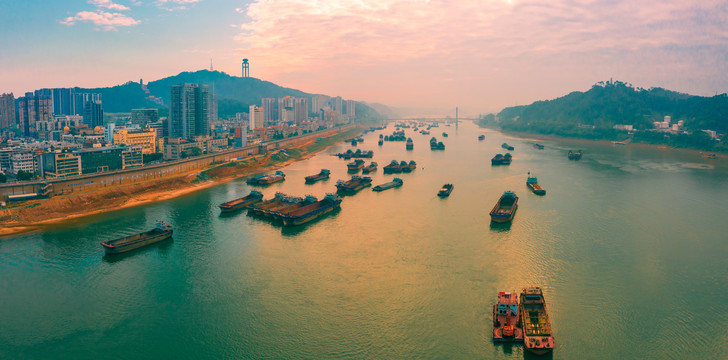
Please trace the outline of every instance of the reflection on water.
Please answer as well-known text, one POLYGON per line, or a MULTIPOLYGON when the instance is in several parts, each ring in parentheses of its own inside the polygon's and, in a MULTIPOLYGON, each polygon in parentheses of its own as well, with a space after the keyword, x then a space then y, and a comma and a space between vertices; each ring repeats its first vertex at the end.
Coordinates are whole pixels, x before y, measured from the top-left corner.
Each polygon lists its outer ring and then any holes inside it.
MULTIPOLYGON (((445 151, 430 151, 429 137, 406 130, 416 146, 407 152, 403 141, 376 145, 379 132, 368 134, 358 148, 376 151, 373 160, 383 166, 393 160, 417 161, 418 169, 408 174, 369 173, 376 185, 402 177, 404 186, 379 193, 366 189, 344 199, 342 209, 302 226, 288 228, 240 213, 221 215, 216 205, 249 194, 244 178, 168 201, 80 219, 41 232, 0 240, 0 358, 54 358, 62 348, 66 358, 187 358, 534 358, 519 345, 492 343, 492 307, 498 291, 517 291, 528 285, 543 286, 556 339, 555 358, 728 358, 728 336, 722 335, 728 320, 728 255, 723 225, 728 199, 728 166, 724 159, 702 159, 696 154, 641 147, 573 141, 539 140, 545 150, 533 149, 531 142, 461 123, 458 129, 433 128, 435 136, 447 146, 445 151), (174 239, 121 256, 105 257, 100 242, 147 230, 160 218, 175 227, 174 239), (512 223, 490 223, 489 211, 506 189, 519 193, 519 209, 512 223), (490 167, 490 158, 502 151, 503 141, 515 146, 511 166, 490 167), (524 185, 529 170, 549 192, 543 198, 530 193, 524 185), (445 182, 456 186, 447 200, 436 196, 445 182), (568 149, 583 149, 582 161, 567 160, 568 149)), ((278 191, 297 196, 311 194, 320 198, 335 191, 335 179, 349 179, 345 161, 331 155, 352 147, 341 143, 314 157, 286 167, 287 180, 260 189, 268 199, 278 191), (306 185, 303 178, 324 169, 331 169, 331 180, 306 185)))

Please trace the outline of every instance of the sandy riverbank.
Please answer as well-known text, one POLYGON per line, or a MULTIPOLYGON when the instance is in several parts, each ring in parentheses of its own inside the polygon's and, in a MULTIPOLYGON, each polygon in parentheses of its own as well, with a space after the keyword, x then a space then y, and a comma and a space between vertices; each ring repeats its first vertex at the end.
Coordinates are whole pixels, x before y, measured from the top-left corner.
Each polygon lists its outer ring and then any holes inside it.
POLYGON ((242 177, 263 172, 267 172, 282 168, 294 162, 309 158, 342 140, 361 134, 362 128, 356 128, 319 140, 305 140, 280 152, 276 151, 264 156, 258 156, 239 162, 233 162, 195 171, 175 177, 98 190, 61 197, 55 197, 28 204, 33 206, 6 210, 0 218, 0 237, 43 229, 51 225, 82 217, 171 199, 233 180, 242 177))

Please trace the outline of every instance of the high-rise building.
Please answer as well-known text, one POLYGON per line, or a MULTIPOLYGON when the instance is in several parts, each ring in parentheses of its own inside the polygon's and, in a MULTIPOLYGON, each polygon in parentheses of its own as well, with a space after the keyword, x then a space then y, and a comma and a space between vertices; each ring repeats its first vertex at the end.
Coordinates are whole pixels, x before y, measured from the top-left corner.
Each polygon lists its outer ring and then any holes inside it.
POLYGON ((210 99, 208 85, 203 85, 186 83, 170 86, 169 136, 192 140, 196 137, 201 136, 208 136, 210 129, 210 120, 209 103, 210 99))
POLYGON ((51 89, 50 88, 53 107, 53 115, 76 115, 73 111, 73 89, 69 88, 55 88, 51 89))
POLYGON ((102 97, 100 93, 78 93, 72 92, 71 97, 71 111, 72 115, 78 115, 82 116, 85 114, 86 104, 89 102, 97 102, 102 103, 102 97))
POLYGON ((327 107, 329 102, 331 98, 329 96, 323 95, 314 95, 311 99, 311 107, 310 111, 313 113, 319 113, 321 109, 327 107))
POLYGON ((262 98, 262 106, 264 118, 264 124, 270 124, 275 123, 278 119, 278 112, 277 103, 275 98, 262 98))
POLYGON ((140 128, 144 128, 149 125, 147 124, 156 123, 159 119, 158 109, 144 108, 142 109, 132 109, 132 116, 131 118, 132 124, 138 125, 140 128))
POLYGON ((83 122, 90 128, 94 128, 98 126, 103 128, 103 110, 102 105, 100 101, 90 101, 85 104, 85 109, 83 117, 83 122))
POLYGON ((343 114, 343 101, 342 97, 338 96, 330 99, 331 110, 337 111, 339 114, 343 114))
POLYGON ((249 109, 249 129, 252 131, 256 129, 263 128, 264 126, 264 120, 263 109, 255 105, 251 105, 249 109))
POLYGON ((0 131, 8 128, 16 123, 15 117, 15 99, 13 93, 8 94, 4 93, 0 96, 0 131))
POLYGON ((27 92, 25 96, 18 99, 18 115, 20 128, 23 136, 35 136, 37 135, 35 124, 38 122, 48 122, 52 120, 51 111, 52 105, 50 97, 43 95, 34 95, 33 93, 27 92))
POLYGON ((345 103, 345 114, 349 116, 350 117, 354 117, 356 116, 355 107, 355 101, 353 100, 346 100, 345 103))
POLYGON ((290 96, 287 96, 282 98, 278 98, 278 121, 281 122, 286 122, 287 120, 288 119, 284 119, 284 113, 286 110, 286 108, 291 108, 291 110, 294 106, 295 98, 294 98, 290 96))
POLYGON ((295 122, 300 123, 308 119, 308 98, 295 98, 294 102, 295 122))

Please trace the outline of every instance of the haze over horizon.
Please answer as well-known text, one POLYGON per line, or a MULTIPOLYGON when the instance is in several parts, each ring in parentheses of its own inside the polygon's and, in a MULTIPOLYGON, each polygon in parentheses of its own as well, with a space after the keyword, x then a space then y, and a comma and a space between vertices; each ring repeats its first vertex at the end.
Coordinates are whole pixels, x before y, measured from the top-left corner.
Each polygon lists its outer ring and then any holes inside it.
POLYGON ((75 0, 63 2, 7 2, 0 5, 0 79, 0 92, 13 92, 17 95, 43 87, 105 87, 143 78, 145 82, 209 67, 211 58, 215 69, 240 77, 240 60, 250 58, 252 77, 308 92, 335 95, 402 108, 452 109, 459 105, 461 114, 496 111, 504 107, 559 97, 573 91, 584 91, 597 82, 612 78, 646 88, 659 87, 696 95, 710 96, 728 91, 728 2, 720 1, 685 2, 648 0, 640 2, 596 0, 556 0, 546 4, 537 1, 493 0, 447 2, 434 0, 320 1, 292 0, 213 1, 209 0, 75 0))

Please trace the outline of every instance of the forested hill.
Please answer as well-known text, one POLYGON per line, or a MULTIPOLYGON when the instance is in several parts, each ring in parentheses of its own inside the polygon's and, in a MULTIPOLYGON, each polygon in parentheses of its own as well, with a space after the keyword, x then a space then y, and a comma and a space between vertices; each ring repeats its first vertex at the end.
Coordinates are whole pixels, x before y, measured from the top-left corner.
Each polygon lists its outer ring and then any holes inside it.
MULTIPOLYGON (((218 115, 223 116, 231 116, 238 112, 248 112, 250 105, 261 105, 261 99, 266 97, 277 98, 288 96, 301 97, 311 97, 312 95, 299 90, 282 87, 270 82, 254 78, 246 78, 231 76, 225 73, 217 71, 200 70, 195 72, 183 72, 177 75, 164 78, 159 80, 148 82, 146 86, 149 92, 145 92, 139 82, 129 82, 125 84, 111 87, 101 88, 78 89, 83 92, 102 93, 104 111, 112 113, 123 112, 129 112, 133 109, 146 107, 153 108, 166 108, 169 103, 169 92, 170 86, 183 83, 208 84, 211 88, 213 83, 218 105, 218 115), (150 100, 149 96, 157 97, 162 99, 162 105, 150 100)), ((378 116, 376 111, 363 103, 357 102, 357 114, 361 117, 374 117, 378 116)))
POLYGON ((521 131, 531 131, 546 133, 562 134, 581 125, 594 125, 595 129, 610 129, 617 124, 633 125, 638 130, 651 129, 653 121, 662 121, 664 116, 671 116, 673 123, 679 120, 684 120, 685 130, 696 130, 707 129, 725 133, 728 129, 728 96, 724 94, 708 97, 690 95, 659 88, 644 89, 633 87, 623 81, 597 83, 587 92, 573 92, 567 95, 553 100, 541 101, 528 105, 505 108, 498 114, 499 122, 504 128, 521 131))

